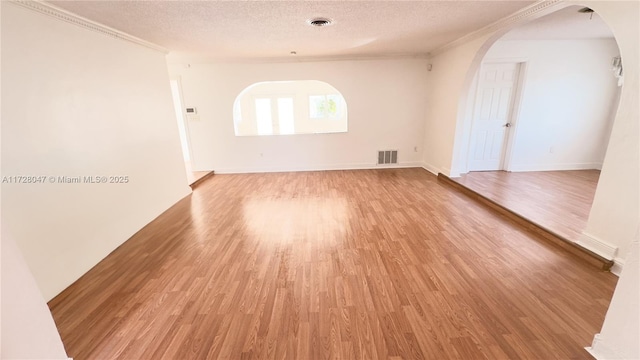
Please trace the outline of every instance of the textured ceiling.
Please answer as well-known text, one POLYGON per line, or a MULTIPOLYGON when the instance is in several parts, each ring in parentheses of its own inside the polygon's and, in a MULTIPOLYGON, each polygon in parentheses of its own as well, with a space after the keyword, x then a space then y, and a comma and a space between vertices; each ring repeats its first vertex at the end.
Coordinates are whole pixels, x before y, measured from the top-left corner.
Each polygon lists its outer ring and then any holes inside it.
POLYGON ((345 57, 425 54, 438 47, 511 14, 533 3, 532 1, 278 1, 48 1, 56 6, 169 49, 174 57, 195 57, 232 59, 245 58, 288 58, 291 51, 296 51, 299 57, 345 57), (334 26, 315 28, 306 24, 306 20, 318 16, 334 19, 334 26))
POLYGON ((578 6, 571 6, 545 16, 522 26, 518 27, 506 34, 501 40, 509 40, 538 39, 542 40, 551 39, 576 39, 599 38, 613 38, 614 35, 608 25, 599 17, 597 13, 587 14, 577 12, 584 7, 578 6))

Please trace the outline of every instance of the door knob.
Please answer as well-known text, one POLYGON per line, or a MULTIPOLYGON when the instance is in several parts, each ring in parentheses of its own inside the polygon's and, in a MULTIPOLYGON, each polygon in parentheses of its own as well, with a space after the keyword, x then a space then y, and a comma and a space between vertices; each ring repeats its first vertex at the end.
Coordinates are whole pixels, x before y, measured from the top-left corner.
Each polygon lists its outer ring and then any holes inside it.
POLYGON ((506 123, 504 126, 508 128, 512 126, 511 123, 506 123))

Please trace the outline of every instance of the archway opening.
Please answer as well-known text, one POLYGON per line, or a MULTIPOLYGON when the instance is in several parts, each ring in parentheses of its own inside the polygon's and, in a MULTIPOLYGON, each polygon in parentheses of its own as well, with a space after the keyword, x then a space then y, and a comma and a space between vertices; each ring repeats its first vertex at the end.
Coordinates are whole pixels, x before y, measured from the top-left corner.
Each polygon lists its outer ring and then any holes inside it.
POLYGON ((488 44, 478 66, 471 70, 473 76, 465 100, 461 100, 460 134, 456 140, 456 157, 452 166, 460 176, 457 181, 545 228, 572 242, 579 242, 587 223, 619 101, 622 84, 619 48, 611 30, 598 14, 579 6, 569 6, 515 28, 488 44))
POLYGON ((334 87, 324 82, 315 80, 304 80, 300 81, 276 81, 262 82, 251 85, 242 91, 237 97, 234 103, 233 114, 235 136, 261 136, 330 133, 347 132, 348 127, 347 106, 346 101, 340 92, 334 87))

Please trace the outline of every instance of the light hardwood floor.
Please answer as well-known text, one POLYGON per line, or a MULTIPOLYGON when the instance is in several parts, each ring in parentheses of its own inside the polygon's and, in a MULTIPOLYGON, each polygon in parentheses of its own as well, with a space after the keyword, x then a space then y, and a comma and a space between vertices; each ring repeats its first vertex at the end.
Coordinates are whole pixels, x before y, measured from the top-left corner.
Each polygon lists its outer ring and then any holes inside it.
POLYGON ((453 180, 500 204, 539 225, 571 241, 577 241, 586 226, 600 174, 600 170, 579 170, 577 171, 519 172, 494 171, 482 172, 471 172, 453 180))
POLYGON ((601 327, 617 278, 526 232, 445 185, 423 169, 400 169, 266 174, 216 175, 202 183, 192 194, 155 220, 49 303, 67 351, 75 359, 238 359, 261 358, 298 359, 412 359, 515 359, 590 358, 585 350, 601 327))

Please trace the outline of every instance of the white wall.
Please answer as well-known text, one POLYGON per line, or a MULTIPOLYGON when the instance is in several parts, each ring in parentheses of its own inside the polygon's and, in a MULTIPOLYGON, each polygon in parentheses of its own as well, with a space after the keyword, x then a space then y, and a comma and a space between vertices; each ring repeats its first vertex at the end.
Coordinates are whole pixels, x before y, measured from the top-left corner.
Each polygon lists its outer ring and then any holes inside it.
POLYGON ((423 159, 425 168, 436 174, 440 172, 448 176, 459 176, 460 171, 459 158, 466 162, 467 140, 463 149, 457 143, 454 147, 454 141, 463 135, 470 128, 464 126, 465 122, 461 120, 457 127, 458 117, 464 118, 471 107, 466 100, 469 94, 469 89, 474 81, 475 71, 469 73, 468 69, 474 64, 479 64, 484 54, 479 54, 479 49, 488 49, 490 45, 486 44, 491 35, 485 35, 473 40, 463 43, 433 57, 429 61, 432 65, 432 71, 428 73, 427 85, 428 84, 427 110, 425 122, 424 151, 423 159), (452 164, 458 166, 452 168, 452 164))
POLYGON ((640 97, 639 70, 640 58, 639 54, 640 38, 640 2, 605 2, 588 3, 611 27, 616 37, 623 61, 624 73, 624 84, 620 98, 620 102, 612 130, 606 155, 594 200, 586 228, 580 241, 590 246, 596 251, 605 250, 607 256, 614 257, 617 264, 622 265, 629 251, 631 240, 635 234, 640 217, 640 105, 638 101, 640 97))
POLYGON ((640 264, 639 257, 640 249, 637 236, 635 241, 631 244, 629 254, 609 307, 601 332, 595 336, 592 346, 589 350, 597 359, 640 359, 640 325, 638 321, 640 317, 640 264))
MULTIPOLYGON (((53 319, 44 299, 15 241, 6 234, 6 226, 3 227, 0 221, 0 355, 0 359, 66 359, 67 355, 53 319)), ((0 47, 0 68, 2 56, 2 47, 0 47)), ((2 197, 2 189, 0 185, 0 200, 2 197)), ((0 15, 4 6, 0 6, 0 15)), ((0 37, 3 29, 0 26, 0 37)), ((0 206, 0 219, 2 210, 0 206)))
POLYGON ((532 171, 590 169, 601 169, 618 100, 617 80, 611 70, 611 59, 620 54, 614 39, 592 39, 588 40, 524 40, 496 41, 486 55, 482 63, 488 63, 513 59, 517 62, 526 61, 526 71, 519 110, 512 129, 514 136, 509 167, 509 171, 532 171))
POLYGON ((174 115, 164 54, 40 14, 8 2, 2 2, 2 176, 129 176, 127 184, 63 184, 47 182, 43 184, 2 184, 2 224, 10 229, 46 300, 51 299, 92 267, 141 228, 189 192, 180 151, 178 132, 174 115))
POLYGON ((377 150, 398 149, 399 166, 420 166, 424 129, 426 86, 426 61, 422 59, 404 59, 398 60, 337 61, 292 63, 236 64, 170 64, 170 73, 181 78, 185 107, 197 107, 200 121, 188 121, 194 167, 198 170, 214 170, 219 173, 233 172, 289 171, 302 170, 358 168, 376 167, 377 150), (235 137, 233 125, 233 104, 237 95, 248 86, 257 82, 279 80, 321 80, 333 86, 346 98, 348 110, 348 133, 271 136, 267 137, 235 137))
POLYGON ((68 359, 65 350, 48 307, 15 242, 3 232, 1 245, 2 249, 1 270, 2 294, 1 319, 0 326, 2 330, 2 345, 0 349, 0 359, 68 359))

